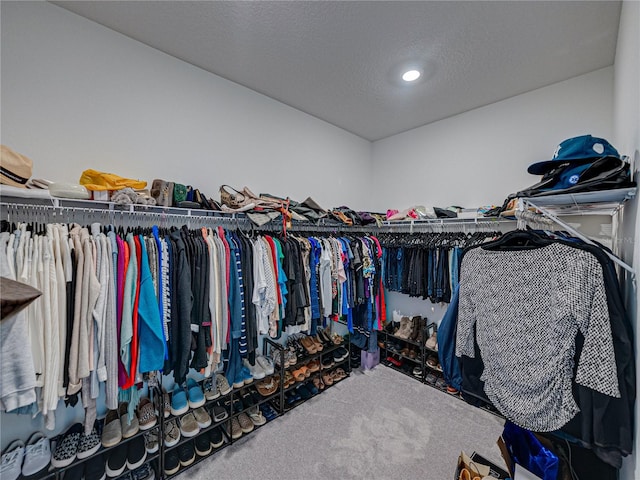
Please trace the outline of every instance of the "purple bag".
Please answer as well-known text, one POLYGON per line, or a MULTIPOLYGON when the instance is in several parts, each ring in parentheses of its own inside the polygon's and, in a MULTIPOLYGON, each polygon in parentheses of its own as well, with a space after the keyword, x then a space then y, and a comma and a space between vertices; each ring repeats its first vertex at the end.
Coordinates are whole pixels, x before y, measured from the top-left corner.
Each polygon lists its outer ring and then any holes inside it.
POLYGON ((374 352, 370 352, 363 350, 361 352, 361 365, 364 370, 372 369, 379 364, 380 360, 380 350, 378 349, 374 352))

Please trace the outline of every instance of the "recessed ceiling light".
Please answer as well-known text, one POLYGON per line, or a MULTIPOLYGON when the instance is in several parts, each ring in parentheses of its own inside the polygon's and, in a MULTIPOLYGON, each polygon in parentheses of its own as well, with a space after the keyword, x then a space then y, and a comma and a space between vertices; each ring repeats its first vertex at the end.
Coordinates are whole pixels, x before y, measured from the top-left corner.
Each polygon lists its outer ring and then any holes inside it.
POLYGON ((402 79, 406 82, 412 82, 416 80, 421 76, 421 72, 417 70, 409 70, 404 73, 403 72, 402 79))

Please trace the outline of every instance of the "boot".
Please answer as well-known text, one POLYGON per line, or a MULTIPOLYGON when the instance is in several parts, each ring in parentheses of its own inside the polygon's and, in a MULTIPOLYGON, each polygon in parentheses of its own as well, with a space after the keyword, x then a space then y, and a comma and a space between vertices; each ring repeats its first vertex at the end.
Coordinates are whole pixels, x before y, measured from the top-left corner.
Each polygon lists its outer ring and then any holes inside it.
POLYGON ((413 321, 416 326, 415 329, 415 336, 412 340, 417 343, 421 343, 424 338, 425 319, 418 315, 419 316, 413 317, 413 321))
POLYGON ((408 317, 401 317, 400 327, 394 336, 404 339, 408 339, 412 332, 413 324, 412 320, 408 317))
POLYGON ((413 328, 409 339, 415 342, 419 342, 421 338, 422 318, 421 316, 414 316, 412 319, 413 324, 413 328))

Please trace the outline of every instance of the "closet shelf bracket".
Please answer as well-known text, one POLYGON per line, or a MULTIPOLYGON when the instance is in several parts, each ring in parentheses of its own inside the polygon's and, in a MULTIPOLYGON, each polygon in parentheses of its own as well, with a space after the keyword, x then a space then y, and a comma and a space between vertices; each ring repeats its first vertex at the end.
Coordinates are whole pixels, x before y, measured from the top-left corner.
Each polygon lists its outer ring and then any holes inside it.
MULTIPOLYGON (((521 204, 525 210, 530 207, 542 213, 546 217, 550 219, 566 231, 590 245, 597 245, 585 235, 561 219, 555 214, 545 207, 538 205, 528 198, 521 198, 521 204)), ((607 255, 612 261, 635 276, 635 269, 613 254, 605 250, 604 250, 607 255)))

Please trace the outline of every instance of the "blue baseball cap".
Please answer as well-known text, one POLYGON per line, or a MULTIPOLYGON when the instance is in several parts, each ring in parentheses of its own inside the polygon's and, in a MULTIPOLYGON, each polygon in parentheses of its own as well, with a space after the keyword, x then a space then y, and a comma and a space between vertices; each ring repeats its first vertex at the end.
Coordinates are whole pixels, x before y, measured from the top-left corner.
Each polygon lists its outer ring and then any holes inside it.
POLYGON ((564 162, 569 162, 578 164, 586 162, 595 158, 600 158, 610 156, 620 158, 619 153, 607 140, 589 135, 584 135, 565 140, 556 147, 552 160, 540 162, 533 164, 528 167, 528 173, 536 175, 542 175, 553 168, 564 162))

